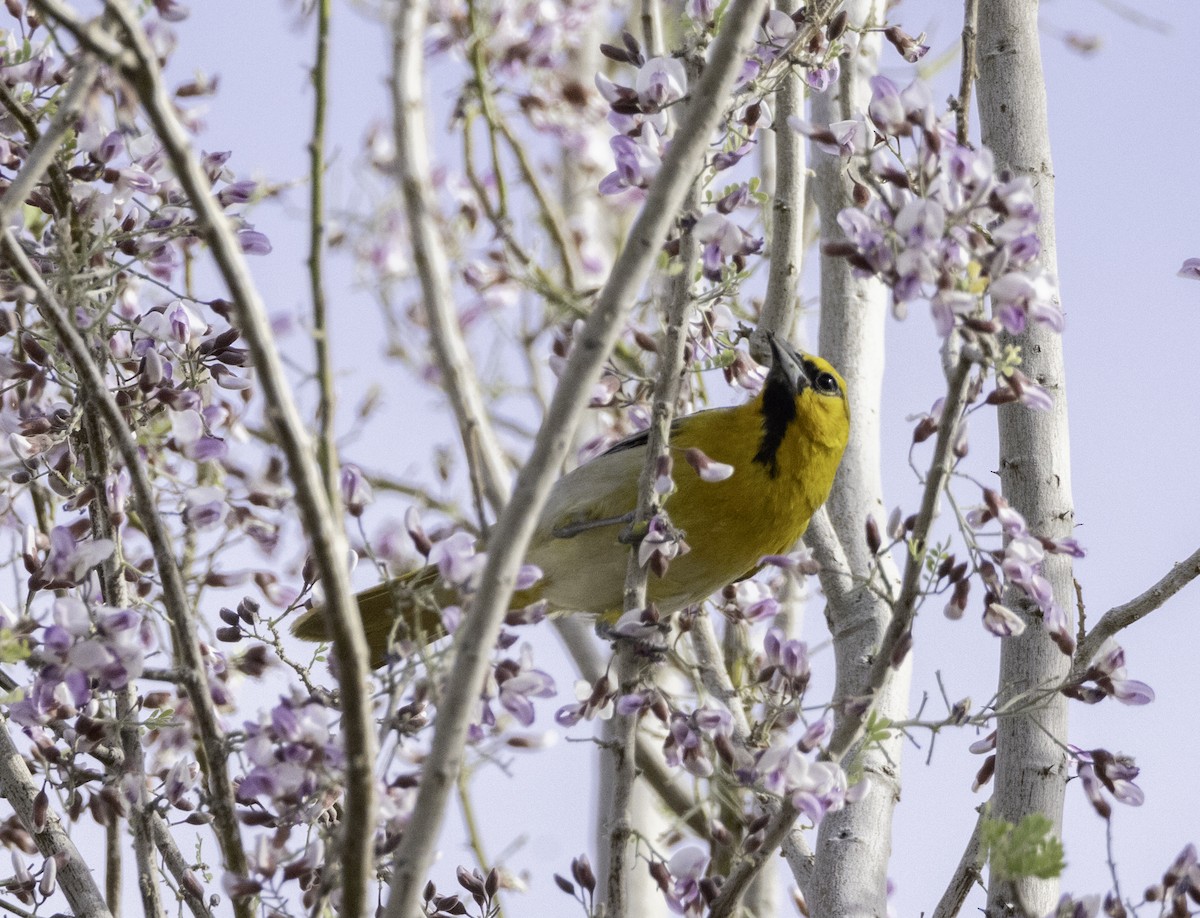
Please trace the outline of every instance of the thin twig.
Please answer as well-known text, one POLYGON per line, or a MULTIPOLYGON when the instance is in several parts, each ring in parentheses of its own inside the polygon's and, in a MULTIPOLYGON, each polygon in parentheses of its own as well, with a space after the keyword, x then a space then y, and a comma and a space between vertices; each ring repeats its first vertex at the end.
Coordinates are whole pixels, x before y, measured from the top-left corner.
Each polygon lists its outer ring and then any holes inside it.
MULTIPOLYGON (((685 366, 688 312, 693 308, 692 280, 700 249, 692 231, 681 234, 678 272, 671 278, 657 375, 654 386, 645 460, 639 476, 636 509, 630 531, 644 535, 643 528, 660 509, 660 500, 655 487, 661 459, 669 454, 669 439, 685 366)), ((631 913, 629 878, 633 868, 632 832, 633 818, 631 807, 636 769, 635 754, 639 718, 635 712, 616 719, 611 731, 611 748, 616 758, 611 795, 606 807, 609 841, 606 914, 621 918, 631 913)), ((631 694, 646 677, 646 668, 633 641, 617 642, 616 664, 621 694, 631 694)), ((626 614, 646 607, 649 568, 639 563, 636 538, 627 565, 624 593, 624 607, 626 614)), ((694 180, 683 205, 689 211, 698 205, 699 187, 694 180)))
POLYGON ((7 718, 0 714, 0 795, 10 804, 25 828, 32 836, 43 856, 48 859, 54 856, 58 861, 57 873, 60 886, 75 915, 88 918, 111 918, 111 914, 93 877, 91 869, 67 834, 57 814, 50 812, 45 816, 43 829, 37 830, 38 821, 35 817, 35 801, 38 791, 24 759, 9 735, 7 718))
POLYGON ((331 500, 338 489, 338 458, 334 431, 335 393, 327 317, 327 301, 323 280, 323 259, 326 234, 324 188, 326 126, 326 108, 328 89, 328 53, 331 5, 330 0, 318 0, 315 4, 316 16, 315 54, 311 77, 314 92, 312 133, 309 144, 310 172, 309 254, 307 262, 312 303, 313 335, 319 396, 317 419, 317 439, 318 459, 325 482, 326 491, 331 500))
POLYGON ((1078 646, 1070 678, 1077 679, 1084 673, 1096 655, 1104 641, 1158 609, 1168 600, 1200 575, 1200 548, 1185 560, 1176 564, 1155 584, 1135 598, 1106 612, 1080 642, 1078 646))
MULTIPOLYGON (((472 608, 473 628, 459 630, 455 643, 456 655, 418 791, 415 807, 395 859, 392 890, 385 914, 392 918, 416 914, 425 876, 430 865, 448 794, 461 763, 469 720, 503 616, 512 595, 516 569, 522 559, 599 370, 613 346, 634 299, 651 270, 722 113, 746 49, 765 8, 764 0, 746 0, 730 5, 695 95, 708 104, 695 106, 675 136, 612 271, 577 339, 529 458, 518 475, 512 499, 496 523, 480 591, 472 608)), ((423 7, 402 3, 400 17, 409 30, 423 22, 423 7)))
POLYGON ((959 90, 955 105, 956 131, 956 140, 959 146, 967 147, 969 140, 969 132, 972 86, 976 73, 976 64, 978 0, 964 0, 964 21, 961 40, 961 64, 959 90))
POLYGON ((493 113, 497 120, 496 125, 511 150, 523 178, 537 202, 542 219, 559 254, 563 272, 562 282, 567 291, 575 291, 580 270, 577 249, 573 244, 565 216, 542 184, 525 148, 511 126, 499 113, 493 113))
MULTIPOLYGON (((795 315, 804 249, 803 231, 806 190, 806 145, 800 135, 791 130, 775 131, 775 160, 776 186, 772 194, 768 282, 759 322, 750 339, 751 354, 762 363, 771 351, 766 339, 768 332, 789 338, 795 315)), ((789 72, 782 77, 774 98, 774 124, 786 124, 789 117, 800 114, 803 109, 804 92, 799 73, 789 72)))

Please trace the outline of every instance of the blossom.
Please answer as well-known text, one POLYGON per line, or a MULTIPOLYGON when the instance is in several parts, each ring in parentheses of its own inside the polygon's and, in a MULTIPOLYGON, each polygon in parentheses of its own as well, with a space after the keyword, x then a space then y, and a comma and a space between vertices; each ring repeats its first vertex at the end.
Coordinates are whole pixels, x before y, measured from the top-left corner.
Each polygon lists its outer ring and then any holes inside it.
POLYGON ((1176 276, 1187 279, 1200 280, 1200 258, 1192 257, 1184 260, 1176 276))
POLYGON ((1145 705, 1156 699, 1153 689, 1147 683, 1128 678, 1125 661, 1125 650, 1110 637, 1100 647, 1079 682, 1064 689, 1065 694, 1088 703, 1096 703, 1106 697, 1112 697, 1124 704, 1131 705, 1145 705), (1093 682, 1095 687, 1087 686, 1086 682, 1093 682))
POLYGON ((829 813, 837 811, 865 796, 869 786, 863 780, 851 788, 841 767, 835 763, 810 760, 795 744, 785 743, 772 746, 760 754, 748 777, 772 793, 790 798, 793 805, 808 816, 815 826, 829 813))
POLYGON ((746 579, 739 582, 732 587, 732 602, 726 606, 726 611, 732 618, 752 623, 773 618, 779 611, 779 602, 765 584, 758 580, 746 579))
POLYGON ((665 891, 668 906, 672 912, 682 915, 702 915, 706 907, 700 888, 700 881, 704 876, 709 860, 707 853, 694 845, 679 850, 670 858, 666 865, 670 878, 669 888, 665 891))
POLYGON ((690 773, 699 777, 709 777, 715 769, 708 754, 704 740, 716 740, 718 736, 728 740, 732 730, 732 718, 727 710, 702 705, 689 714, 677 711, 672 713, 668 727, 668 734, 663 745, 664 759, 669 766, 676 767, 681 766, 690 773))
POLYGON ((671 527, 669 522, 662 513, 657 513, 649 522, 648 529, 638 548, 638 564, 643 567, 649 565, 660 577, 665 572, 669 562, 679 555, 686 554, 690 548, 679 533, 671 527))
POLYGON ((1111 814, 1111 807, 1103 792, 1107 791, 1117 801, 1130 806, 1141 806, 1144 801, 1144 793, 1133 781, 1140 771, 1130 757, 1113 754, 1103 749, 1096 749, 1089 752, 1078 752, 1076 760, 1076 770, 1085 794, 1098 814, 1107 821, 1111 814))
POLYGON ((531 726, 535 716, 531 698, 552 697, 556 692, 554 680, 545 672, 531 668, 530 655, 527 647, 522 655, 523 659, 520 663, 510 660, 503 661, 495 667, 494 675, 498 686, 500 703, 507 710, 525 727, 531 726))
POLYGON ((348 463, 342 466, 339 476, 342 501, 348 512, 355 517, 361 516, 367 505, 373 501, 373 491, 369 482, 360 468, 356 464, 348 463))
POLYGON ((685 452, 685 458, 688 463, 696 472, 703 482, 716 482, 725 480, 732 476, 735 470, 733 466, 713 460, 696 447, 690 447, 685 452))
POLYGON ((657 175, 662 163, 658 140, 658 133, 650 124, 644 124, 639 137, 631 137, 625 134, 614 136, 610 141, 616 168, 600 182, 599 189, 601 194, 609 195, 632 189, 646 189, 657 175))
POLYGON ((430 563, 437 566, 443 581, 470 590, 474 590, 486 560, 486 555, 477 554, 474 538, 467 533, 459 531, 432 545, 428 557, 430 563))
POLYGON ((767 684, 768 691, 778 694, 789 694, 797 697, 802 696, 807 686, 811 673, 806 642, 796 639, 790 639, 781 628, 771 628, 764 639, 764 656, 760 665, 758 681, 767 684))
POLYGON ((639 68, 634 87, 639 100, 647 110, 655 111, 680 100, 687 94, 687 76, 683 63, 678 59, 667 57, 658 57, 651 59, 639 68))

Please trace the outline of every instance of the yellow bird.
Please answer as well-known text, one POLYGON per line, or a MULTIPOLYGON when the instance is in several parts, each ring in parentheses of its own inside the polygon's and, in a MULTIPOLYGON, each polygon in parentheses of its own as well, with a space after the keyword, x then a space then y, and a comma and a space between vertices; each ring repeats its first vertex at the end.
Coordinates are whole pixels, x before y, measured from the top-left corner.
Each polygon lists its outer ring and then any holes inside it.
MULTIPOLYGON (((704 480, 688 462, 674 462, 674 489, 664 505, 673 526, 683 534, 691 550, 672 559, 663 577, 650 576, 647 598, 666 614, 703 600, 716 591, 757 571, 763 556, 789 552, 829 493, 848 438, 850 420, 844 380, 826 360, 799 352, 771 336, 773 363, 759 396, 742 405, 700 411, 674 420, 669 446, 677 458, 693 448, 734 470, 723 480, 704 480)), ((541 581, 513 596, 514 610, 544 599, 552 611, 593 613, 613 622, 621 611, 629 546, 619 540, 636 506, 638 479, 646 459, 647 433, 629 437, 561 478, 552 488, 525 559, 543 570, 541 581)), ((381 664, 395 636, 428 641, 444 635, 437 607, 460 601, 440 580, 436 568, 428 566, 363 591, 357 597, 373 660, 381 664)), ((319 607, 297 620, 293 632, 306 640, 324 640, 326 631, 319 607)))

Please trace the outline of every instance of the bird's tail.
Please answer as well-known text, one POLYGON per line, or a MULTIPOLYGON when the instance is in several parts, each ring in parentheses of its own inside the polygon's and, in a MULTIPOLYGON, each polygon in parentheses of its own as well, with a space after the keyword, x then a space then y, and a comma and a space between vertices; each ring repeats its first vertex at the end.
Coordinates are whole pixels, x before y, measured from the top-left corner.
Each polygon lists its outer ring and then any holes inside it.
MULTIPOLYGON (((406 642, 420 646, 429 644, 447 635, 441 612, 444 607, 462 604, 463 598, 459 592, 443 582, 436 566, 428 565, 376 585, 358 593, 356 597, 373 666, 380 667, 386 662, 388 652, 406 642)), ((323 606, 314 606, 298 618, 291 626, 292 633, 300 639, 315 642, 329 639, 323 606)), ((521 608, 538 600, 537 588, 515 593, 510 608, 521 608)))

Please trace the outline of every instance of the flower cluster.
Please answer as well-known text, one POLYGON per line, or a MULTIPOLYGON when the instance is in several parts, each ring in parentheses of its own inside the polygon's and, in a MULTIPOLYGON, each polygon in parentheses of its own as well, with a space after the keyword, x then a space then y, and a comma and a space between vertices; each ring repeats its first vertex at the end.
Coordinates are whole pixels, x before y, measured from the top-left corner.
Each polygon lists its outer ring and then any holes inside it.
POLYGON ((42 629, 34 682, 21 699, 10 707, 10 715, 16 721, 27 726, 41 725, 73 717, 88 706, 95 693, 121 689, 142 674, 146 655, 158 645, 156 635, 151 623, 135 610, 90 606, 78 597, 67 595, 54 601, 51 623, 42 629))
POLYGON ((792 124, 828 153, 862 162, 863 184, 856 185, 856 206, 843 210, 837 219, 846 239, 827 243, 826 252, 847 258, 858 274, 879 276, 892 291, 895 314, 902 317, 913 300, 929 300, 937 330, 944 338, 957 331, 989 332, 994 327, 982 317, 982 293, 991 295, 993 320, 1006 331, 1018 335, 1032 321, 1061 331, 1063 322, 1055 284, 1039 265, 1040 245, 1036 233, 1039 216, 1029 178, 997 174, 990 151, 958 145, 947 123, 936 114, 929 87, 918 79, 902 90, 885 76, 871 78, 872 97, 866 114, 827 126, 797 121, 792 124), (876 134, 883 139, 877 146, 871 141, 876 134))
POLYGON ((1107 820, 1111 815, 1111 806, 1104 794, 1106 792, 1119 802, 1132 806, 1140 806, 1144 801, 1144 793, 1133 781, 1141 772, 1130 757, 1113 754, 1101 748, 1089 751, 1077 751, 1075 756, 1076 772, 1084 792, 1092 806, 1101 817, 1107 820))
POLYGON ((261 713, 256 721, 245 721, 243 751, 250 768, 238 785, 236 797, 239 802, 254 809, 264 808, 277 814, 281 818, 299 823, 312 821, 336 801, 343 780, 344 754, 340 740, 333 733, 329 725, 330 713, 327 707, 315 699, 294 694, 281 697, 278 704, 268 712, 261 713))
MULTIPOLYGON (((1003 551, 998 553, 1000 575, 990 561, 982 561, 979 566, 985 589, 983 625, 992 633, 1003 637, 1022 633, 1026 627, 1022 617, 1002 603, 1001 596, 1006 587, 1018 589, 1040 610, 1044 626, 1063 653, 1070 655, 1074 651, 1075 641, 1069 616, 1055 600, 1051 583, 1042 575, 1041 566, 1047 553, 1065 554, 1077 558, 1083 557, 1084 551, 1073 538, 1051 539, 1034 535, 1029 531, 1024 517, 1009 505, 1003 497, 991 489, 984 489, 985 505, 967 513, 967 523, 977 530, 994 520, 999 522, 1006 541, 1003 551)), ((962 614, 952 600, 952 608, 958 614, 962 614)))
POLYGON ((504 658, 492 668, 492 677, 485 686, 481 698, 481 713, 478 723, 472 725, 471 736, 476 741, 483 739, 483 728, 496 728, 497 720, 491 701, 498 700, 502 708, 514 717, 524 728, 534 724, 535 715, 533 699, 553 697, 557 692, 553 678, 543 671, 533 667, 532 651, 529 645, 523 645, 518 659, 504 658))
POLYGON ((1155 697, 1153 689, 1144 682, 1128 678, 1126 668, 1124 650, 1110 638, 1100 648, 1079 680, 1062 689, 1068 696, 1089 704, 1096 704, 1109 696, 1126 705, 1142 705, 1150 703, 1155 697))
POLYGON ((809 753, 819 744, 819 738, 827 734, 830 725, 824 719, 813 725, 799 743, 787 741, 776 743, 756 756, 751 767, 741 770, 740 775, 746 783, 788 800, 816 826, 826 814, 843 809, 846 805, 862 799, 870 789, 865 778, 851 787, 845 773, 839 764, 814 759, 809 753))
POLYGON ((772 695, 797 699, 803 697, 811 675, 807 645, 804 641, 789 638, 781 628, 770 628, 764 640, 764 650, 757 679, 772 695))

